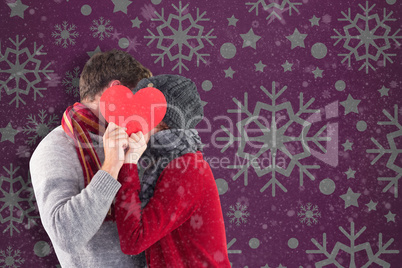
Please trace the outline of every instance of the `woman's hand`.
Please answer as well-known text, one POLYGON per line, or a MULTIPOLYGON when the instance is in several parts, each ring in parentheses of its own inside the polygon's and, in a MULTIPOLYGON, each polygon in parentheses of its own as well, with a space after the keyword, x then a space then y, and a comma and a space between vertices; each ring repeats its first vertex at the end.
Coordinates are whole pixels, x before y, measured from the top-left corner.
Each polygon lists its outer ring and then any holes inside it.
POLYGON ((128 139, 128 147, 129 147, 125 155, 125 159, 124 163, 132 163, 137 164, 139 159, 147 147, 147 143, 146 142, 143 134, 142 131, 140 131, 136 133, 132 133, 128 139))

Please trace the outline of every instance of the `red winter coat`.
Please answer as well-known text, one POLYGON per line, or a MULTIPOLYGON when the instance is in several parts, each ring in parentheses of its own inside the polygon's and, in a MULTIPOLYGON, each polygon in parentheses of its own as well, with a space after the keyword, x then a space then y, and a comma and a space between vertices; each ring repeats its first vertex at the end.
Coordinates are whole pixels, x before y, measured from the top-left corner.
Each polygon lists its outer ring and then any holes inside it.
POLYGON ((197 151, 196 153, 189 153, 172 160, 159 176, 153 196, 142 211, 139 197, 140 185, 136 164, 124 164, 120 171, 118 179, 122 186, 117 195, 116 202, 116 219, 122 251, 126 254, 135 255, 145 250, 147 262, 150 268, 167 267, 209 267, 230 268, 227 250, 224 222, 217 187, 209 164, 204 160, 201 152, 197 151))

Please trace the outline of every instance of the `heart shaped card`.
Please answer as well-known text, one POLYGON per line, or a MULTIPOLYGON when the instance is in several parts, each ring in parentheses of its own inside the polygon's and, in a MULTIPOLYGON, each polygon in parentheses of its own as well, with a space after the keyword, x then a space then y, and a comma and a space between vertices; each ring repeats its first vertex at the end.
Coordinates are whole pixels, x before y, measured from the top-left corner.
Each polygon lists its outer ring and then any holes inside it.
POLYGON ((128 135, 130 135, 139 131, 142 131, 144 135, 147 133, 160 123, 165 115, 167 107, 166 99, 161 91, 153 87, 149 87, 141 89, 135 94, 127 87, 120 85, 116 85, 105 90, 100 99, 100 111, 108 123, 113 122, 121 127, 126 127, 128 135))

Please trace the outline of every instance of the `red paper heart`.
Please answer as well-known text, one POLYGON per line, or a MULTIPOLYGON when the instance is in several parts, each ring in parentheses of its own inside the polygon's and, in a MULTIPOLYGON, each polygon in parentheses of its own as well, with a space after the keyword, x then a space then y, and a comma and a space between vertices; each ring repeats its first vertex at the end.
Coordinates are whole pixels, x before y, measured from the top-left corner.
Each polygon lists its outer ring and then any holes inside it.
POLYGON ((119 126, 123 127, 127 127, 127 131, 128 135, 141 131, 145 134, 149 132, 153 128, 160 123, 165 115, 167 106, 166 100, 162 92, 156 88, 150 87, 144 88, 140 90, 134 95, 130 89, 121 85, 117 85, 109 88, 103 93, 100 99, 100 110, 107 122, 113 122, 119 126))

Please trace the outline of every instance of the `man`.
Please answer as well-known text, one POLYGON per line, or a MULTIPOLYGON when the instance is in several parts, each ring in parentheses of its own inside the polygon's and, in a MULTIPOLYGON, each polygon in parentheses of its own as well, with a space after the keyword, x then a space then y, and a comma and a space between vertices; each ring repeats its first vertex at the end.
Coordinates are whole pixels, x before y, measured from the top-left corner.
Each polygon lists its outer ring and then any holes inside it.
POLYGON ((132 134, 129 139, 129 148, 125 156, 124 164, 120 171, 118 181, 123 185, 116 196, 116 218, 122 251, 127 254, 137 254, 145 250, 147 264, 153 268, 173 267, 178 268, 186 267, 190 268, 203 267, 230 268, 228 256, 224 222, 217 187, 210 167, 203 157, 202 151, 203 145, 195 127, 201 120, 203 116, 202 104, 195 85, 190 79, 175 75, 161 75, 141 80, 133 92, 150 85, 160 90, 164 95, 168 105, 166 113, 161 123, 145 136, 140 133, 132 134), (138 172, 137 163, 145 160, 148 163, 140 177, 138 172))
POLYGON ((106 123, 99 111, 100 97, 104 91, 111 86, 120 84, 133 89, 142 78, 150 77, 151 73, 128 53, 117 50, 96 54, 86 63, 80 78, 80 92, 81 102, 67 108, 62 119, 62 124, 46 136, 37 147, 30 160, 30 169, 33 185, 42 223, 51 240, 57 256, 62 267, 93 267, 100 268, 120 267, 144 267, 144 254, 132 257, 122 253, 120 247, 116 224, 114 220, 113 205, 114 197, 121 186, 117 179, 119 171, 124 161, 124 151, 128 144, 128 136, 123 128, 111 123, 105 129, 106 123))

